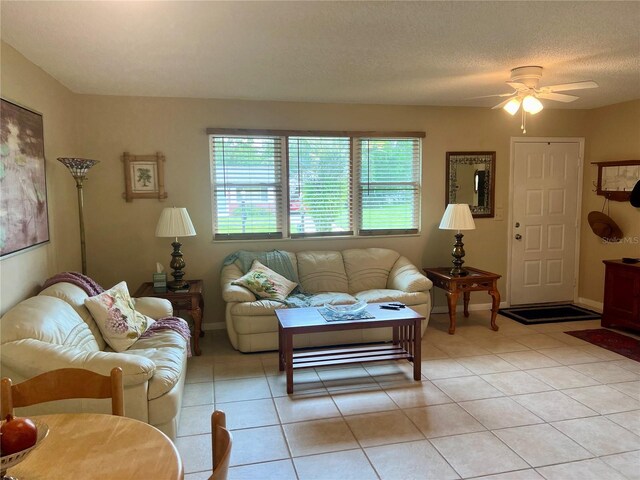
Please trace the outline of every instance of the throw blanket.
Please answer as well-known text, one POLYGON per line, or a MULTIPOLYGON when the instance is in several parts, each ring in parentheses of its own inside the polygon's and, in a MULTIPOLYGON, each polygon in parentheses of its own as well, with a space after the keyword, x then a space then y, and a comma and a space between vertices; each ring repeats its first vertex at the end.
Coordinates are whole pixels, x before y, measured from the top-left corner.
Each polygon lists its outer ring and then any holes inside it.
POLYGON ((94 296, 104 292, 104 288, 92 279, 78 272, 64 272, 55 275, 45 281, 41 291, 54 284, 64 282, 73 284, 81 288, 90 296, 94 296))
POLYGON ((298 284, 296 287, 283 303, 289 307, 306 307, 310 305, 309 300, 312 295, 305 292, 300 285, 298 276, 289 256, 286 252, 280 250, 264 251, 249 251, 241 250, 227 256, 223 261, 223 267, 236 262, 243 274, 249 271, 254 260, 257 260, 267 267, 291 281, 298 284))
MULTIPOLYGON (((43 285, 42 290, 56 283, 71 283, 81 288, 90 296, 98 295, 105 291, 103 287, 89 277, 77 272, 64 272, 55 275, 46 280, 43 285)), ((190 358, 191 352, 190 342, 191 334, 187 322, 179 317, 171 316, 161 318, 157 320, 151 325, 147 329, 139 338, 150 338, 154 333, 165 330, 173 330, 187 340, 187 353, 190 358)))
POLYGON ((281 250, 263 251, 249 251, 241 250, 227 256, 223 261, 224 267, 237 261, 240 268, 243 273, 248 273, 254 260, 257 260, 267 267, 291 281, 299 284, 299 278, 287 253, 281 250))
POLYGON ((164 317, 157 320, 151 325, 147 329, 139 338, 143 339, 151 337, 154 333, 165 330, 173 330, 182 336, 187 342, 187 353, 188 357, 191 357, 191 350, 190 343, 191 333, 187 322, 181 318, 172 316, 173 317, 164 317))

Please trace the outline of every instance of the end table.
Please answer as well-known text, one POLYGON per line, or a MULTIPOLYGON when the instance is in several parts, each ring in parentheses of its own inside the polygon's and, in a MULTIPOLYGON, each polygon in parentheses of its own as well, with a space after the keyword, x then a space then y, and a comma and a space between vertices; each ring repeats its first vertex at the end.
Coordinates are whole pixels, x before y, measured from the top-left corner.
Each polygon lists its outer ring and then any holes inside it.
POLYGON ((456 327, 456 306, 459 293, 463 292, 464 308, 464 316, 468 318, 469 314, 468 308, 471 291, 487 291, 492 298, 492 303, 491 328, 496 332, 499 328, 495 322, 500 302, 500 294, 497 288, 497 280, 502 276, 497 274, 480 270, 475 268, 469 267, 463 268, 469 273, 465 276, 452 276, 450 273, 451 267, 439 267, 437 268, 424 268, 423 270, 428 278, 433 282, 435 286, 444 290, 447 297, 450 321, 449 334, 454 335, 456 327))
POLYGON ((153 288, 153 282, 145 282, 135 292, 134 297, 154 297, 163 298, 170 301, 175 312, 185 310, 190 314, 194 322, 194 353, 198 356, 202 354, 199 345, 199 338, 205 334, 201 329, 201 325, 204 307, 203 292, 203 284, 202 280, 187 280, 190 289, 186 292, 175 292, 168 289, 164 292, 156 292, 153 288))

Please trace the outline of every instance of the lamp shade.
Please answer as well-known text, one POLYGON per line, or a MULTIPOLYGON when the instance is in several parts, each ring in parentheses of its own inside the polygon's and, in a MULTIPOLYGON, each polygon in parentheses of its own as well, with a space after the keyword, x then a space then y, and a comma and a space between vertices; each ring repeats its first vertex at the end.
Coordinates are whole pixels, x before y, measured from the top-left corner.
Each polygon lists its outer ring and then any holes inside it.
POLYGON ((157 225, 156 232, 156 237, 175 237, 192 236, 197 235, 186 208, 169 207, 163 210, 157 225))
POLYGON ((68 168, 74 178, 84 179, 87 172, 90 168, 99 162, 98 160, 94 160, 81 158, 71 157, 61 157, 57 159, 59 161, 68 168))
POLYGON ((440 229, 451 230, 471 230, 475 229, 475 224, 468 204, 448 204, 439 226, 440 229))
POLYGON ((515 115, 519 109, 520 107, 521 102, 519 98, 516 97, 511 99, 508 103, 504 105, 503 109, 509 113, 511 115, 515 115))
POLYGON ((543 109, 543 104, 536 98, 530 95, 528 95, 523 99, 522 106, 525 111, 533 115, 539 112, 543 109))

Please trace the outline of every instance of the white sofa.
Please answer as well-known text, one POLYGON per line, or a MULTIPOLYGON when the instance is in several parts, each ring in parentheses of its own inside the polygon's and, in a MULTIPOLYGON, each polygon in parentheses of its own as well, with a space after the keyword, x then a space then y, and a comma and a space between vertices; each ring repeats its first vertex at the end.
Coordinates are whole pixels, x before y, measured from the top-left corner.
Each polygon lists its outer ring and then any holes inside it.
MULTIPOLYGON (((378 248, 367 248, 338 251, 318 251, 286 252, 299 279, 300 286, 304 291, 313 295, 310 299, 310 306, 321 306, 326 303, 337 304, 351 304, 361 299, 369 303, 395 301, 404 303, 426 318, 422 323, 422 335, 427 327, 431 306, 430 291, 432 284, 409 260, 393 250, 378 248)), ((278 350, 278 325, 274 310, 288 307, 284 303, 257 298, 249 289, 231 284, 244 274, 240 267, 240 261, 223 266, 221 274, 222 295, 226 305, 226 325, 228 336, 234 348, 243 352, 278 350)), ((334 332, 294 336, 295 347, 385 341, 391 340, 391 328, 344 330, 338 336, 334 332)))
MULTIPOLYGON (((139 339, 126 352, 116 353, 105 342, 95 322, 84 304, 87 295, 84 290, 70 283, 57 283, 43 290, 39 295, 26 299, 12 308, 0 319, 1 375, 17 383, 47 371, 60 368, 82 368, 106 375, 117 365, 123 369, 125 416, 149 423, 174 439, 177 432, 186 372, 187 340, 172 330, 158 331, 148 338, 139 339)), ((19 415, 70 412, 90 412, 111 413, 110 400, 73 399, 36 405, 16 410, 19 415)), ((155 319, 173 315, 172 306, 167 300, 155 298, 139 298, 134 300, 136 310, 155 319)))

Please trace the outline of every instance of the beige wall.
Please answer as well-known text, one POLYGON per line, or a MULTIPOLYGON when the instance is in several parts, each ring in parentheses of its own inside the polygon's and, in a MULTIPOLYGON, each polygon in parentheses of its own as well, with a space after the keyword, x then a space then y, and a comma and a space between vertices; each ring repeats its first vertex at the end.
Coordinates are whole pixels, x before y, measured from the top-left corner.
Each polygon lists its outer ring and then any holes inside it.
MULTIPOLYGON (((85 191, 87 219, 89 273, 107 287, 124 278, 133 290, 141 281, 149 281, 156 262, 169 266, 170 239, 154 238, 155 225, 163 207, 172 205, 187 207, 199 235, 183 239, 187 277, 204 278, 206 293, 205 322, 223 320, 223 308, 218 277, 223 258, 237 249, 337 249, 372 246, 395 248, 420 266, 449 265, 454 232, 437 230, 444 208, 445 152, 450 151, 493 150, 497 152, 496 204, 503 210, 503 218, 508 218, 508 177, 510 136, 520 136, 519 121, 501 112, 483 108, 454 108, 233 101, 224 100, 82 96, 79 107, 79 136, 82 140, 81 154, 103 162, 92 171, 91 181, 85 191), (264 128, 280 129, 387 130, 425 131, 423 173, 422 234, 413 237, 245 242, 212 242, 212 216, 207 127, 264 128), (127 204, 122 197, 124 185, 121 155, 125 150, 133 154, 149 154, 159 150, 166 155, 166 187, 170 197, 166 201, 138 200, 127 204)), ((507 260, 506 220, 477 219, 477 230, 465 233, 466 263, 505 275, 507 260)), ((527 125, 530 136, 584 136, 586 111, 545 110, 527 125)), ((472 297, 472 302, 487 303, 490 297, 480 294, 472 297)), ((443 296, 437 291, 436 302, 444 306, 443 296)))
POLYGON ((602 302, 604 285, 604 259, 619 259, 623 257, 640 257, 640 208, 635 208, 628 202, 610 201, 604 211, 618 224, 624 235, 623 241, 618 243, 606 243, 592 232, 587 222, 587 216, 590 211, 603 209, 604 197, 596 195, 594 185, 597 179, 597 167, 590 162, 640 159, 640 100, 589 110, 587 125, 587 140, 585 148, 584 180, 582 212, 580 275, 579 296, 597 302, 602 302))
POLYGON ((1 46, 0 93, 3 98, 19 104, 43 114, 48 206, 50 227, 50 243, 4 258, 0 262, 0 314, 19 301, 36 293, 43 280, 55 272, 80 268, 79 245, 79 233, 75 182, 66 169, 56 161, 56 157, 77 155, 77 138, 75 134, 76 119, 75 114, 78 97, 11 47, 3 42, 1 46))
MULTIPOLYGON (((48 184, 52 238, 52 244, 2 261, 2 309, 29 295, 52 272, 80 268, 77 208, 72 178, 54 158, 64 155, 84 156, 102 161, 90 171, 85 187, 85 202, 89 275, 107 288, 123 278, 133 291, 141 281, 149 281, 157 261, 168 267, 171 252, 170 239, 154 238, 155 224, 164 206, 187 206, 199 235, 183 239, 187 277, 205 279, 205 323, 223 320, 218 273, 224 256, 238 249, 336 249, 373 246, 393 247, 420 266, 448 265, 453 241, 453 232, 437 230, 444 207, 445 152, 449 151, 496 150, 496 205, 505 220, 476 219, 477 229, 464 234, 467 264, 506 275, 509 160, 510 138, 521 136, 518 119, 490 109, 368 105, 332 105, 328 104, 74 95, 7 45, 2 45, 2 95, 44 113, 48 184), (245 242, 212 242, 211 194, 206 127, 296 129, 395 130, 426 131, 423 149, 422 234, 413 237, 245 242), (124 150, 136 155, 162 151, 166 156, 166 187, 170 197, 166 201, 136 200, 128 204, 122 197, 124 178, 121 157, 124 150)), ((528 137, 586 137, 586 163, 603 159, 638 158, 638 101, 591 111, 547 109, 528 120, 528 137)), ((582 229, 583 252, 581 266, 588 274, 581 274, 580 296, 598 300, 601 288, 592 270, 585 260, 601 244, 593 244, 590 231, 582 229)), ((591 168, 586 169, 584 196, 583 224, 588 211, 601 205, 590 192, 591 168)), ((633 254, 607 246, 600 258, 612 258, 633 254)), ((472 303, 487 303, 489 298, 481 294, 472 296, 472 303)), ((635 220, 630 215, 619 222, 623 228, 635 220)), ((441 292, 435 292, 437 305, 445 305, 441 292)), ((499 289, 506 291, 503 278, 499 289)))

